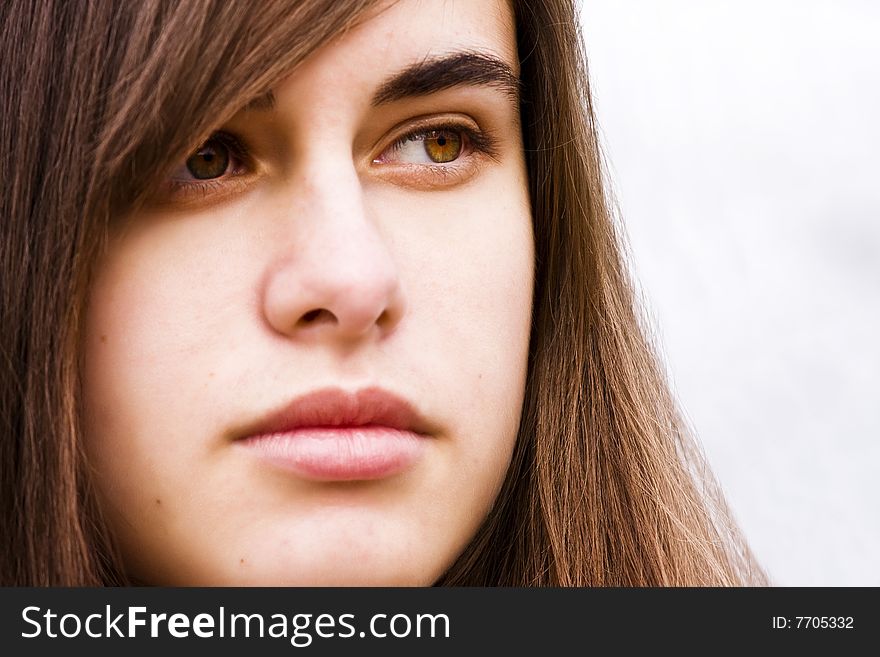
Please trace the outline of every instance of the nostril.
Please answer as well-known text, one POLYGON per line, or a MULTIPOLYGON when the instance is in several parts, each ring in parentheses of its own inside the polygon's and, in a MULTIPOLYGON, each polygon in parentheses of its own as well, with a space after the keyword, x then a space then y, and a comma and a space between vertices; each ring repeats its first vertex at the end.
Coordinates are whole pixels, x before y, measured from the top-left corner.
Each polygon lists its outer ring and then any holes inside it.
POLYGON ((322 320, 329 320, 333 319, 333 314, 324 309, 315 309, 304 314, 299 321, 300 324, 308 324, 315 323, 322 320))

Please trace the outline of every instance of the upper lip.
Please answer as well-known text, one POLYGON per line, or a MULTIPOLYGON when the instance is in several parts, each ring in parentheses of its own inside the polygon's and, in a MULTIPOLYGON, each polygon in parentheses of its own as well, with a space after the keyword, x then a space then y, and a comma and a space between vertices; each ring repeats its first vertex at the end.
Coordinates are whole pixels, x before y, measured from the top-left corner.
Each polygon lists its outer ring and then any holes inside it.
POLYGON ((432 433, 432 429, 428 422, 416 409, 412 403, 380 387, 370 387, 353 392, 346 391, 339 388, 326 388, 310 392, 293 399, 236 434, 242 438, 289 432, 299 428, 335 427, 382 426, 422 434, 432 433))

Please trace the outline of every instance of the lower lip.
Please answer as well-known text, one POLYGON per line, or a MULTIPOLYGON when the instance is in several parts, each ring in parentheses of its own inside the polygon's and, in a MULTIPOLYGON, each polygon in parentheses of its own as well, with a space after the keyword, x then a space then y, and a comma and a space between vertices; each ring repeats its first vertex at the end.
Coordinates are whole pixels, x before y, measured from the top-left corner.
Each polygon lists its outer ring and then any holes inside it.
POLYGON ((349 481, 381 479, 392 476, 408 468, 418 459, 427 443, 425 436, 408 431, 382 426, 367 425, 354 427, 304 427, 285 432, 248 437, 240 441, 241 446, 253 451, 261 458, 278 467, 292 472, 301 478, 318 481, 349 481))

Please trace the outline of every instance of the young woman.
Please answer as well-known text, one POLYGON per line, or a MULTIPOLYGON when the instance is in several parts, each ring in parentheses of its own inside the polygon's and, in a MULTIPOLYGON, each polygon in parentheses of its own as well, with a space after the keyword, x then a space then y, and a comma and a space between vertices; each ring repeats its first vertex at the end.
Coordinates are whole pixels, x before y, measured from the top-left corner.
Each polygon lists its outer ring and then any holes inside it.
POLYGON ((168 3, 6 2, 2 12, 2 327, 0 576, 4 585, 196 584, 349 585, 744 585, 764 582, 675 407, 636 307, 606 194, 576 16, 571 0, 433 0, 168 3))

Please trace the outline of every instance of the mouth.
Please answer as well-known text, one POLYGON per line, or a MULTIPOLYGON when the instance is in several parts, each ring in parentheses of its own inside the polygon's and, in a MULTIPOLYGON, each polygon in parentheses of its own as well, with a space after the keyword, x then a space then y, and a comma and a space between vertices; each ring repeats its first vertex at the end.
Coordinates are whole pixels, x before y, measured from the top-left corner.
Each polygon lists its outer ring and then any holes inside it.
POLYGON ((380 479, 390 477, 412 467, 424 453, 432 432, 431 427, 409 402, 381 388, 368 388, 350 393, 334 387, 309 393, 293 400, 240 433, 236 443, 270 465, 290 472, 299 478, 315 481, 351 481, 380 479))

